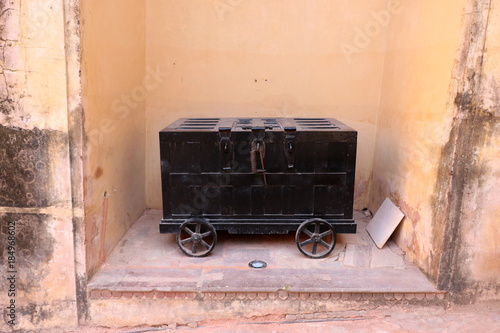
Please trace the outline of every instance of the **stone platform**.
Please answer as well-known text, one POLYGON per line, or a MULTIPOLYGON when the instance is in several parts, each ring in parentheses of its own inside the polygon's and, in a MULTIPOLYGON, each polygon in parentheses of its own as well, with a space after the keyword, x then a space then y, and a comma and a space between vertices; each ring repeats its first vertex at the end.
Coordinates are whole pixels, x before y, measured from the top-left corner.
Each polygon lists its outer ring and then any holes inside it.
POLYGON ((148 210, 129 230, 88 285, 90 312, 93 324, 112 325, 116 311, 132 312, 137 315, 142 314, 143 319, 124 322, 122 317, 115 317, 116 321, 129 325, 169 323, 166 317, 160 318, 153 313, 161 313, 165 306, 170 307, 169 318, 176 317, 177 322, 188 322, 195 317, 200 321, 212 316, 228 317, 232 313, 242 315, 260 315, 275 311, 295 314, 306 308, 314 312, 318 307, 326 311, 346 308, 370 308, 395 304, 429 304, 441 306, 446 303, 446 294, 437 290, 418 269, 407 260, 404 254, 391 239, 381 250, 377 248, 366 231, 369 219, 359 212, 354 213, 359 231, 355 234, 339 234, 334 251, 325 259, 309 259, 300 253, 294 241, 294 234, 282 235, 231 235, 227 233, 218 233, 218 243, 210 255, 203 258, 186 257, 178 248, 173 234, 160 234, 158 228, 162 211, 148 210), (248 266, 249 262, 256 259, 263 260, 268 264, 265 269, 253 269, 248 266), (232 310, 227 310, 227 304, 231 304, 232 310))

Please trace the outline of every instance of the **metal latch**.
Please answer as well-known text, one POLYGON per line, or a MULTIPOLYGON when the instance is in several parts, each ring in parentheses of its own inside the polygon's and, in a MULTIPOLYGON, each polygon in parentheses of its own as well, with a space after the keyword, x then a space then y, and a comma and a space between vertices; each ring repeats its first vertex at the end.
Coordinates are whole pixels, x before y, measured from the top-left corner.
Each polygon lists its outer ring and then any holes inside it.
POLYGON ((267 181, 266 179, 264 163, 265 149, 264 136, 265 138, 265 127, 253 127, 252 130, 253 140, 251 146, 250 157, 251 167, 252 173, 263 173, 264 184, 267 185, 267 181), (261 165, 260 170, 257 166, 258 163, 257 156, 258 154, 261 165))
POLYGON ((284 150, 287 161, 288 168, 293 168, 294 166, 295 154, 295 139, 296 127, 292 126, 294 127, 285 127, 284 129, 285 131, 284 150))
POLYGON ((231 127, 219 127, 219 134, 220 140, 219 147, 221 157, 222 167, 225 170, 230 170, 232 166, 233 154, 233 147, 232 143, 230 139, 231 131, 231 127))

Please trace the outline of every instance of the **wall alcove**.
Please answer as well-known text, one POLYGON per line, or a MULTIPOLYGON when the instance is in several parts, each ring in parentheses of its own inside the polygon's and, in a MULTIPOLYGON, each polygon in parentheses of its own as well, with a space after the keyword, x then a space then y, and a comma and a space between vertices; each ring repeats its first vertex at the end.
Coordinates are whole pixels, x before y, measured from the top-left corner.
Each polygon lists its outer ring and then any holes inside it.
MULTIPOLYGON (((446 302, 463 303, 498 299, 500 270, 497 221, 500 215, 500 133, 498 88, 500 80, 500 8, 494 0, 373 0, 333 1, 147 0, 0 0, 0 70, 0 157, 0 241, 7 242, 11 224, 17 227, 16 259, 19 293, 15 299, 20 331, 96 323, 109 326, 174 323, 207 318, 302 313, 301 319, 318 312, 406 304, 442 305, 446 302), (192 262, 179 254, 171 237, 156 232, 161 201, 158 131, 179 117, 301 117, 336 118, 359 131, 354 205, 361 231, 353 237, 339 237, 339 249, 325 261, 305 261, 286 237, 221 237, 220 247, 205 261, 192 262), (387 196, 407 215, 383 252, 374 251, 363 229, 367 219, 358 210, 367 207, 374 213, 387 196), (373 271, 387 267, 391 282, 411 267, 438 292, 412 293, 364 289, 361 277, 373 271), (249 256, 269 262, 266 270, 254 271, 248 267, 249 256), (335 289, 331 282, 343 271, 353 282, 335 289), (243 284, 253 278, 260 291, 243 284), (361 274, 351 274, 362 267, 369 267, 361 274), (224 280, 239 288, 225 288, 224 280)), ((7 292, 0 297, 3 305, 10 302, 7 292)), ((7 276, 7 255, 0 269, 7 276)), ((11 330, 5 319, 0 330, 11 330)), ((0 286, 9 287, 5 278, 0 286)))
MULTIPOLYGON (((105 277, 107 259, 126 261, 117 252, 133 251, 131 235, 142 232, 153 240, 156 236, 149 233, 157 226, 146 228, 142 223, 151 223, 161 207, 161 191, 158 131, 179 117, 335 117, 359 132, 354 209, 370 208, 374 212, 386 197, 390 197, 407 215, 395 234, 393 248, 395 252, 398 245, 438 288, 450 291, 451 285, 439 279, 452 266, 442 254, 459 251, 446 236, 453 228, 452 217, 446 215, 449 175, 445 171, 456 166, 453 147, 461 149, 455 138, 458 88, 451 77, 459 77, 473 60, 458 57, 466 47, 463 41, 464 32, 472 23, 487 24, 471 14, 468 2, 445 1, 441 3, 388 0, 337 2, 323 1, 290 3, 286 1, 207 1, 142 1, 89 1, 81 2, 82 70, 82 100, 85 136, 83 152, 86 256, 86 270, 92 288, 92 276, 105 277)), ((113 285, 107 287, 103 284, 93 286, 96 305, 112 291, 113 285)), ((481 225, 464 224, 465 229, 475 228, 477 235, 485 234, 493 220, 488 219, 481 225)), ((164 292, 187 292, 186 288, 166 284, 164 292)), ((493 140, 477 142, 485 151, 494 146, 493 140)), ((476 277, 481 276, 485 266, 478 264, 472 268, 476 277)), ((490 243, 477 247, 478 254, 489 251, 490 243)), ((490 206, 486 205, 477 214, 483 216, 490 206)), ((163 254, 171 259, 177 255, 164 250, 163 254)), ((499 136, 493 129, 486 137, 499 136)), ((485 157, 483 162, 492 165, 492 159, 485 157)), ((93 315, 103 308, 95 305, 93 315)), ((171 264, 176 267, 182 265, 176 260, 171 264)), ((200 292, 199 285, 190 291, 200 292)), ((491 168, 486 176, 494 174, 491 168)))

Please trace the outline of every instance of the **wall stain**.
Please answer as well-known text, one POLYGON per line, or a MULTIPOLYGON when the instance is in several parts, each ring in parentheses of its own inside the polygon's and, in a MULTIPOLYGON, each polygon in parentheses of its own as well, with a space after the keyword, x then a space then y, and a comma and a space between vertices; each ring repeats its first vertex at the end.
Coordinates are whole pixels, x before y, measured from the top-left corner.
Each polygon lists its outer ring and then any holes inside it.
MULTIPOLYGON (((466 110, 474 115, 470 118, 462 120, 457 131, 458 140, 457 145, 457 160, 453 168, 450 196, 450 209, 446 228, 440 265, 440 274, 438 280, 438 287, 448 290, 453 299, 459 303, 470 303, 474 302, 480 290, 485 287, 473 280, 470 265, 464 264, 471 261, 473 255, 465 239, 465 229, 470 226, 471 221, 465 220, 467 210, 466 206, 469 193, 480 191, 484 181, 483 177, 489 173, 488 168, 477 159, 476 152, 491 140, 494 129, 500 122, 499 117, 494 117, 486 110, 476 107, 473 103, 468 105, 466 110)), ((475 221, 476 224, 483 221, 475 221)))
POLYGON ((100 239, 99 246, 100 244, 98 262, 98 266, 101 266, 104 262, 106 258, 106 250, 105 246, 106 234, 107 219, 108 209, 108 197, 105 193, 105 196, 103 200, 102 213, 101 222, 100 239))
MULTIPOLYGON (((441 256, 439 263, 439 273, 437 281, 438 288, 449 291, 451 299, 457 303, 473 303, 482 287, 475 281, 471 277, 470 265, 465 264, 471 260, 471 253, 464 238, 464 230, 468 223, 464 218, 464 207, 468 193, 478 191, 483 184, 483 176, 488 173, 487 167, 477 159, 476 153, 491 140, 495 127, 500 123, 499 118, 494 116, 491 111, 482 108, 477 96, 472 93, 458 93, 455 99, 455 103, 459 109, 462 116, 456 119, 450 135, 450 139, 444 149, 439 171, 441 182, 450 182, 447 184, 438 184, 435 205, 435 226, 437 221, 444 221, 444 226, 442 242, 440 242, 441 256), (443 189, 447 191, 446 195, 440 193, 443 189), (454 162, 449 163, 452 157, 454 162), (447 209, 440 208, 441 205, 447 209)), ((439 228, 434 237, 439 238, 439 228)))
POLYGON ((458 81, 458 90, 451 95, 455 114, 448 140, 442 150, 438 171, 438 180, 435 187, 432 202, 433 216, 432 245, 434 252, 440 254, 439 258, 431 262, 431 273, 439 289, 448 291, 452 302, 463 304, 474 303, 479 295, 487 289, 498 289, 498 285, 489 286, 473 279, 471 261, 474 254, 468 242, 466 231, 483 221, 470 221, 469 214, 473 213, 469 201, 475 201, 473 193, 480 193, 483 182, 489 172, 487 165, 478 156, 482 148, 486 146, 495 135, 494 129, 500 122, 495 110, 499 106, 493 104, 498 94, 498 86, 485 78, 489 77, 483 71, 483 62, 487 53, 486 42, 488 35, 488 24, 491 1, 470 0, 474 11, 465 15, 465 28, 459 54, 455 66, 455 77, 458 81))
POLYGON ((99 179, 103 174, 103 169, 101 167, 97 167, 95 171, 94 172, 94 177, 95 179, 99 179))
POLYGON ((402 212, 404 213, 406 218, 410 220, 414 228, 418 225, 421 219, 421 217, 419 211, 419 207, 415 208, 413 207, 404 200, 402 195, 400 195, 400 193, 396 191, 397 192, 391 193, 390 198, 393 198, 394 204, 399 207, 402 212))
MULTIPOLYGON (((49 304, 45 303, 33 303, 33 302, 21 305, 18 306, 16 313, 19 319, 27 320, 32 324, 36 326, 42 325, 53 318, 59 316, 63 313, 67 314, 74 306, 74 301, 56 301, 49 304)), ((22 328, 18 330, 14 330, 11 332, 28 332, 22 328)))
MULTIPOLYGON (((54 254, 54 245, 56 241, 52 236, 49 230, 49 216, 38 214, 0 214, 0 224, 1 226, 0 239, 1 244, 7 244, 8 226, 8 222, 14 222, 16 234, 16 265, 19 277, 16 282, 18 291, 24 293, 29 294, 40 290, 40 283, 49 272, 45 267, 52 258, 54 254)), ((7 258, 5 246, 0 246, 0 271, 6 269, 7 265, 7 258)), ((7 290, 6 279, 0 279, 0 290, 7 290)))
POLYGON ((67 135, 57 131, 33 129, 29 130, 12 127, 0 126, 0 206, 15 207, 45 207, 53 205, 61 201, 51 182, 51 168, 58 149, 64 154, 62 148, 67 146, 67 135))

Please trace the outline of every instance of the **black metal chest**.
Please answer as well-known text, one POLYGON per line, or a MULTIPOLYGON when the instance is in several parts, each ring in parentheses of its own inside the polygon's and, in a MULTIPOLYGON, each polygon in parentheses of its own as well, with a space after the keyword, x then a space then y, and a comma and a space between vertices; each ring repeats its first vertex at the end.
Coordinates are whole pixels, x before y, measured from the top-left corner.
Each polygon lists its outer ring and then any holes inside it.
POLYGON ((336 233, 355 233, 357 228, 352 217, 357 132, 337 120, 329 118, 181 118, 160 131, 160 144, 163 208, 163 217, 160 223, 160 233, 177 233, 177 242, 181 250, 189 256, 205 256, 212 250, 216 242, 216 230, 226 230, 230 233, 270 234, 296 232, 296 239, 299 250, 309 257, 320 258, 329 254, 335 245, 336 233))

